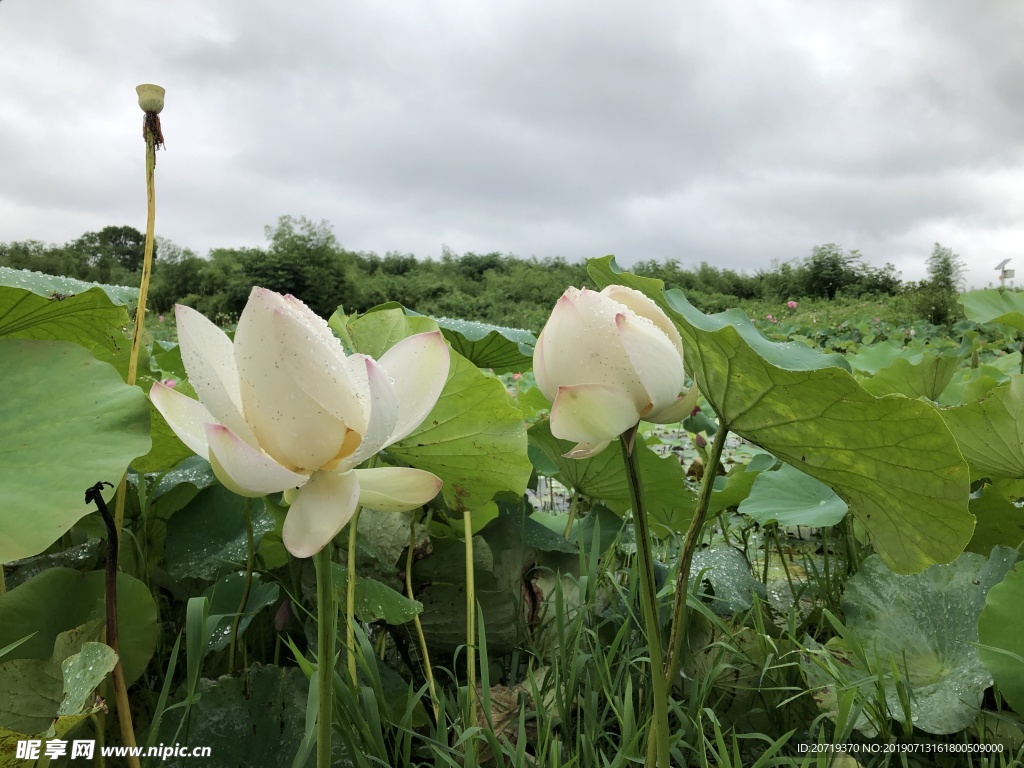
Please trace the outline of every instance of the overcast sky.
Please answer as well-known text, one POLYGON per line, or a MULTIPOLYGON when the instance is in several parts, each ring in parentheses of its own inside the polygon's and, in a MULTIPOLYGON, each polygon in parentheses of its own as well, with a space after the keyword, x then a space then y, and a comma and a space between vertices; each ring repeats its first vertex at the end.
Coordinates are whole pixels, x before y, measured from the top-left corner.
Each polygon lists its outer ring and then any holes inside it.
POLYGON ((590 0, 431 0, 427 2, 329 2, 74 0, 4 0, 0 5, 0 241, 32 239, 61 243, 110 224, 145 228, 144 147, 134 86, 151 81, 168 89, 163 124, 167 145, 157 166, 158 234, 197 251, 264 243, 264 227, 284 214, 328 220, 346 249, 437 257, 443 249, 579 259, 614 252, 622 263, 668 258, 750 271, 809 254, 815 244, 835 242, 877 265, 892 261, 907 279, 921 278, 934 241, 952 247, 966 263, 971 286, 992 283, 999 260, 1024 269, 1024 3, 912 0, 615 3, 590 0))

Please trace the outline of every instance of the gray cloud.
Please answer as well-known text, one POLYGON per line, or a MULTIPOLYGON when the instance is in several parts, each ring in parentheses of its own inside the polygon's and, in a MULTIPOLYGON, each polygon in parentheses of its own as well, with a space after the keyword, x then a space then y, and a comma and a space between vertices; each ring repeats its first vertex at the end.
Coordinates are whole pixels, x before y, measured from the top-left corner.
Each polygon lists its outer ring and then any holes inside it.
POLYGON ((807 254, 815 243, 837 242, 877 264, 893 261, 910 278, 920 277, 934 240, 955 248, 969 264, 972 284, 990 282, 995 262, 1018 255, 1024 234, 1018 215, 1024 200, 1024 91, 1021 4, 932 3, 918 0, 740 5, 728 3, 494 2, 295 4, 252 2, 141 4, 118 0, 6 1, 0 10, 0 238, 62 241, 109 224, 144 224, 140 120, 133 89, 139 81, 159 82, 169 89, 164 119, 168 148, 158 162, 159 232, 196 250, 262 242, 263 227, 285 212, 330 220, 346 248, 437 255, 442 248, 578 258, 616 251, 622 262, 670 257, 750 270, 807 254))

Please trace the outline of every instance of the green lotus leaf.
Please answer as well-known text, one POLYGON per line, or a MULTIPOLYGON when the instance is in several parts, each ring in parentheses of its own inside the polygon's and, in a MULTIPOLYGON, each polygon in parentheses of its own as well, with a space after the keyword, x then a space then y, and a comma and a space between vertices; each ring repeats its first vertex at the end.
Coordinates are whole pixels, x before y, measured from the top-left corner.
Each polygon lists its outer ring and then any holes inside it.
MULTIPOLYGON (((978 620, 984 608, 988 591, 998 584, 1015 564, 1019 553, 1006 547, 995 547, 990 558, 967 551, 951 564, 933 566, 918 575, 896 575, 876 556, 869 557, 847 584, 842 604, 846 617, 847 637, 831 639, 825 646, 840 663, 835 669, 845 668, 848 679, 839 681, 844 687, 854 685, 865 699, 873 698, 878 674, 882 675, 890 717, 902 719, 903 706, 897 686, 906 686, 913 725, 931 734, 950 734, 967 728, 978 715, 984 691, 992 684, 992 677, 979 656, 978 620)), ((867 735, 873 735, 874 727, 863 714, 856 727, 867 735)), ((808 682, 818 688, 822 683, 821 670, 808 675, 808 682)), ((804 661, 805 672, 814 668, 804 661)))
POLYGON ((995 322, 1010 326, 1024 332, 1024 294, 1012 291, 1004 291, 989 289, 966 292, 959 297, 958 301, 964 308, 965 315, 971 320, 981 323, 995 322))
POLYGON ((941 353, 930 351, 925 352, 920 360, 915 362, 899 357, 870 377, 861 381, 862 386, 868 391, 877 396, 883 396, 887 394, 901 394, 911 398, 923 397, 935 402, 949 384, 961 363, 962 358, 957 350, 946 350, 941 353))
POLYGON ((102 290, 114 304, 128 306, 138 304, 139 289, 126 286, 105 284, 85 281, 74 278, 6 267, 0 267, 0 286, 20 288, 46 298, 53 296, 67 296, 84 293, 95 288, 102 290))
MULTIPOLYGON (((522 415, 499 380, 483 372, 459 354, 452 353, 448 379, 437 404, 421 425, 405 439, 389 447, 387 453, 400 461, 435 474, 444 482, 442 492, 445 502, 453 510, 464 511, 483 506, 498 492, 507 491, 520 495, 524 492, 532 470, 527 453, 526 427, 522 415)), ((424 317, 408 316, 398 307, 372 312, 347 322, 337 314, 332 319, 333 327, 352 342, 355 351, 377 357, 399 340, 413 334, 437 329, 434 321, 424 317)))
POLYGON ((114 304, 100 288, 93 288, 83 293, 62 297, 44 297, 25 289, 0 286, 0 337, 23 339, 59 340, 77 343, 89 349, 95 348, 105 351, 108 356, 115 356, 128 344, 121 329, 129 322, 125 307, 114 304))
POLYGON ((695 309, 678 290, 665 292, 661 281, 618 272, 611 257, 589 262, 590 275, 600 287, 617 282, 645 293, 669 315, 682 335, 687 365, 703 396, 713 405, 722 425, 834 489, 867 531, 877 552, 892 569, 905 573, 918 572, 932 564, 952 561, 967 545, 975 524, 968 510, 969 472, 955 441, 936 410, 925 402, 899 397, 876 398, 865 391, 850 374, 848 363, 839 355, 824 355, 801 344, 770 342, 761 337, 743 313, 734 311, 708 316, 695 309))
POLYGON ((973 495, 970 502, 970 510, 976 516, 977 522, 974 534, 967 548, 971 551, 986 555, 994 546, 1001 545, 1008 546, 1016 549, 1024 545, 1024 509, 1019 505, 1024 496, 1024 481, 1004 478, 999 478, 984 486, 982 493, 973 495))
POLYGON ((73 716, 89 710, 94 701, 94 691, 117 664, 117 654, 106 643, 92 642, 85 642, 79 652, 65 659, 61 665, 63 680, 64 695, 57 712, 57 716, 73 716))
POLYGON ((782 526, 803 526, 826 527, 839 523, 847 512, 847 505, 832 489, 814 478, 788 465, 784 464, 779 470, 758 473, 749 496, 740 503, 738 511, 763 524, 773 520, 782 526))
MULTIPOLYGON (((28 640, 9 652, 7 659, 45 659, 54 653, 54 643, 59 634, 93 620, 105 618, 105 572, 100 570, 83 573, 65 568, 52 568, 0 596, 0 647, 32 635, 28 640)), ((117 573, 119 639, 122 663, 127 684, 134 682, 144 671, 155 649, 157 637, 156 605, 148 587, 144 583, 125 573, 117 573)))
POLYGON ((471 321, 441 317, 434 319, 452 348, 480 368, 491 368, 495 373, 522 372, 532 370, 532 357, 536 339, 530 331, 471 321))
POLYGON ((0 358, 5 362, 0 373, 0 420, 5 438, 0 446, 0 495, 5 501, 0 507, 0 563, 39 555, 91 509, 84 501, 85 490, 103 480, 116 486, 131 460, 150 448, 148 404, 140 388, 127 386, 111 366, 100 362, 79 345, 64 341, 0 339, 0 358))
POLYGON ((702 582, 707 582, 710 586, 708 597, 712 610, 719 614, 728 616, 751 609, 755 594, 763 600, 767 597, 764 585, 753 576, 746 558, 740 551, 728 546, 715 546, 695 553, 691 572, 695 578, 699 574, 702 582))
MULTIPOLYGON (((165 552, 168 574, 175 579, 198 578, 211 580, 237 569, 247 560, 247 529, 244 513, 245 504, 249 504, 254 544, 257 548, 264 534, 275 529, 275 521, 266 510, 262 500, 243 499, 222 486, 217 485, 203 490, 169 518, 167 525, 165 552)), ((180 484, 186 488, 192 488, 190 482, 180 484)), ((172 494, 163 494, 159 499, 166 499, 172 494)))
POLYGON ((942 410, 941 414, 957 441, 964 457, 971 467, 973 474, 979 477, 1006 477, 1024 479, 1024 441, 1020 427, 1024 420, 1024 375, 1018 374, 1011 377, 1009 384, 996 387, 982 400, 962 406, 942 410))
POLYGON ((854 370, 870 374, 874 374, 881 370, 892 366, 895 361, 902 359, 911 364, 920 362, 924 354, 923 349, 908 347, 892 342, 884 342, 880 343, 862 346, 857 352, 848 354, 847 359, 854 370))
POLYGON ((1002 695, 1018 713, 1024 714, 1024 635, 1020 630, 1020 612, 1024 599, 1024 568, 1019 565, 1001 582, 992 587, 988 594, 978 622, 979 654, 981 660, 992 676, 1002 695))

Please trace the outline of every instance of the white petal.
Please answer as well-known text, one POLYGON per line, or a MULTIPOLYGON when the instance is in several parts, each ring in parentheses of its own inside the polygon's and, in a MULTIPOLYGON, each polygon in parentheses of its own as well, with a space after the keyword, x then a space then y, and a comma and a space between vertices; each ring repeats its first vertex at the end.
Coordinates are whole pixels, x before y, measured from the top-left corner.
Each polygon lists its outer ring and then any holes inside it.
POLYGON ((346 456, 342 456, 336 465, 328 464, 324 468, 334 471, 345 471, 355 467, 381 450, 389 441, 397 421, 399 409, 393 385, 386 371, 372 358, 360 355, 349 359, 362 362, 370 395, 370 418, 369 429, 353 452, 346 456))
POLYGON ((554 401, 560 387, 591 384, 613 387, 629 394, 638 413, 646 408, 649 402, 648 394, 624 350, 615 319, 623 310, 623 306, 593 291, 570 288, 557 303, 541 334, 535 354, 535 374, 538 385, 547 398, 554 401))
POLYGON ((690 415, 697 403, 699 392, 695 384, 688 391, 673 403, 661 410, 644 417, 645 420, 655 423, 668 424, 679 422, 690 415))
POLYGON ((596 443, 613 440, 637 423, 640 417, 630 396, 620 388, 597 384, 583 384, 572 386, 560 387, 551 410, 550 422, 552 434, 556 437, 582 443, 596 443))
POLYGON ((190 449, 198 455, 208 459, 209 448, 205 432, 207 424, 215 424, 216 420, 203 404, 188 397, 158 382, 151 388, 150 399, 179 439, 190 449))
POLYGON ((415 430, 423 421, 434 407, 446 383, 450 367, 450 353, 440 331, 412 335, 400 341, 383 354, 378 362, 392 379, 398 404, 398 421, 387 444, 399 441, 415 430))
POLYGON ((386 512, 401 512, 417 508, 425 504, 435 497, 442 487, 442 481, 430 472, 411 468, 383 467, 369 469, 353 470, 359 479, 360 492, 359 497, 360 504, 369 508, 386 512))
POLYGON ((304 485, 309 479, 309 475, 294 472, 280 465, 260 450, 249 445, 224 426, 212 424, 206 427, 207 440, 210 446, 209 459, 215 474, 225 487, 237 494, 248 497, 256 497, 304 485))
POLYGON ((651 321, 666 334, 676 348, 681 359, 684 355, 682 341, 678 330, 674 324, 653 300, 639 291, 620 285, 610 285, 601 291, 602 294, 626 307, 634 313, 651 321))
POLYGON ((283 543, 289 552, 299 558, 310 557, 318 552, 337 535, 353 516, 357 507, 359 495, 359 482, 354 472, 316 472, 304 486, 294 493, 283 527, 283 543))
POLYGON ((285 311, 274 311, 273 316, 278 336, 281 340, 283 349, 289 350, 287 361, 289 372, 296 384, 320 406, 357 433, 364 434, 366 430, 367 392, 349 373, 346 356, 339 340, 334 337, 327 323, 294 297, 284 296, 285 311))
POLYGON ((175 314, 180 352, 189 380, 200 400, 209 410, 217 422, 227 426, 252 445, 256 445, 256 436, 244 419, 233 345, 227 335, 198 311, 186 306, 175 305, 175 314))
MULTIPOLYGON (((237 326, 234 348, 246 421, 253 427, 261 448, 278 462, 292 469, 317 470, 325 463, 334 459, 340 451, 347 433, 346 425, 307 394, 297 383, 295 369, 300 357, 304 362, 312 351, 297 349, 293 339, 283 339, 279 330, 283 323, 275 320, 275 314, 280 316, 295 311, 280 295, 262 288, 254 288, 237 326)), ((321 350, 325 357, 334 353, 315 341, 315 350, 321 350)))
POLYGON ((641 410, 641 417, 646 418, 647 414, 661 410, 675 402, 685 382, 685 377, 682 360, 673 344, 660 328, 649 320, 626 310, 615 317, 623 347, 647 394, 650 403, 649 410, 641 410))

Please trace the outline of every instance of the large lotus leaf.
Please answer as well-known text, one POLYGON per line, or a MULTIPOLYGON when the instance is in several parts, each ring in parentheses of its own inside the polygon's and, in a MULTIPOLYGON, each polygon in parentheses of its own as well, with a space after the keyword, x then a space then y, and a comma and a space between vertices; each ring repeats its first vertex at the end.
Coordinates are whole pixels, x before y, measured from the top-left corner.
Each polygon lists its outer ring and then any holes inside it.
POLYGON ((783 526, 807 526, 822 527, 836 525, 847 513, 847 504, 827 486, 810 476, 788 465, 784 464, 779 470, 758 473, 749 496, 739 505, 738 511, 761 523, 774 521, 783 526))
POLYGON ((1005 324, 1024 332, 1024 294, 1016 292, 987 289, 967 292, 959 297, 958 301, 964 308, 965 315, 970 319, 980 323, 987 323, 992 322, 1005 324))
MULTIPOLYGON (((167 523, 165 550, 168 573, 174 579, 197 578, 210 580, 236 569, 245 562, 247 553, 247 530, 244 513, 245 504, 249 504, 254 543, 258 547, 263 535, 275 529, 275 522, 260 500, 243 499, 219 484, 204 490, 171 516, 167 523)), ((166 500, 174 492, 159 497, 166 500)), ((188 488, 192 487, 189 482, 180 484, 188 488)))
POLYGON ((994 546, 1005 545, 1016 549, 1024 545, 1024 508, 1019 505, 1024 496, 1024 481, 999 478, 984 487, 981 493, 973 495, 970 504, 970 510, 977 518, 977 525, 968 549, 982 554, 989 553, 994 546))
POLYGON ((935 409, 925 402, 899 397, 875 398, 858 385, 841 356, 821 354, 801 344, 770 342, 761 337, 743 313, 735 311, 708 316, 695 309, 678 290, 665 292, 661 281, 617 272, 610 257, 590 261, 589 272, 600 287, 617 282, 644 292, 669 315, 682 335, 687 365, 703 396, 711 403, 724 426, 833 488, 846 502, 869 535, 877 553, 897 572, 916 573, 932 564, 952 561, 968 543, 975 523, 968 510, 969 471, 952 436, 935 409))
POLYGON ((1017 560, 1018 552, 1005 547, 997 547, 989 558, 967 551, 951 564, 933 566, 922 573, 908 576, 892 573, 877 556, 870 556, 848 582, 842 603, 851 640, 832 639, 826 646, 856 676, 867 681, 864 695, 872 695, 876 675, 882 672, 890 716, 900 718, 903 709, 891 669, 894 663, 904 684, 909 687, 912 719, 916 727, 933 734, 952 734, 969 726, 978 714, 985 689, 993 682, 978 653, 978 624, 989 590, 1001 581, 1017 560), (850 652, 852 638, 864 649, 869 668, 860 668, 860 655, 850 652))
MULTIPOLYGON (((442 491, 445 502, 452 509, 463 511, 483 506, 499 491, 510 491, 518 495, 524 492, 532 470, 527 453, 526 427, 522 415, 499 380, 482 372, 459 354, 452 353, 448 380, 436 405, 420 426, 406 438, 386 449, 390 455, 412 466, 435 473, 444 483, 442 491)), ((396 342, 409 335, 437 329, 434 321, 424 317, 407 316, 402 310, 392 308, 369 313, 342 325, 344 319, 336 314, 332 319, 333 327, 349 339, 356 351, 378 357, 396 342)))
MULTIPOLYGON (((558 469, 558 480, 577 492, 596 500, 603 500, 614 510, 621 513, 632 504, 620 446, 614 443, 595 456, 585 459, 569 459, 564 456, 576 443, 556 438, 551 434, 549 421, 543 418, 529 428, 529 439, 558 469)), ((686 485, 684 472, 678 460, 672 455, 661 457, 645 445, 644 436, 637 434, 633 450, 639 451, 641 480, 645 502, 650 519, 662 532, 685 530, 695 510, 696 496, 686 485)))
POLYGON ((129 322, 125 307, 115 305, 101 289, 93 288, 83 293, 64 297, 44 297, 24 289, 0 286, 0 337, 71 341, 88 348, 98 347, 115 354, 126 342, 121 328, 129 322))
MULTIPOLYGON (((105 571, 83 573, 65 568, 52 568, 0 596, 0 647, 28 636, 32 637, 11 651, 5 659, 47 659, 54 653, 54 643, 59 634, 93 620, 104 618, 105 571)), ((156 606, 149 588, 142 582, 123 572, 117 576, 119 638, 122 663, 126 680, 129 685, 143 673, 155 649, 157 637, 156 606)))
POLYGON ((853 369, 870 374, 874 374, 883 369, 890 367, 897 359, 903 359, 912 364, 920 361, 923 357, 923 349, 908 347, 891 342, 884 342, 861 347, 856 353, 849 354, 847 358, 853 369))
POLYGON ((536 339, 530 331, 471 321, 440 317, 434 318, 453 349, 481 368, 491 368, 495 373, 522 372, 532 370, 532 357, 536 339))
POLYGON ((1024 635, 1021 631, 1021 607, 1024 603, 1024 569, 1019 565, 1007 575, 1004 580, 989 591, 978 623, 979 653, 982 662, 989 671, 1003 696, 1018 713, 1024 714, 1024 635))
POLYGON ((0 339, 0 419, 4 437, 0 448, 0 563, 40 554, 90 510, 83 499, 86 490, 102 480, 116 485, 131 460, 150 449, 148 406, 141 389, 127 386, 113 368, 96 360, 83 347, 69 342, 0 339))
POLYGON ((140 289, 126 286, 97 283, 61 276, 26 270, 20 270, 7 267, 0 267, 0 286, 5 286, 23 289, 47 298, 54 296, 67 296, 84 293, 90 289, 97 288, 103 291, 115 305, 137 305, 140 289))
POLYGON ((963 368, 956 371, 950 382, 944 390, 938 400, 940 405, 953 407, 976 402, 988 395, 990 391, 1001 384, 1009 383, 1010 375, 992 365, 982 365, 977 368, 963 368))
POLYGON ((712 610, 723 615, 730 615, 749 610, 753 604, 753 598, 756 594, 763 600, 766 596, 764 585, 752 576, 748 562, 741 552, 729 546, 717 546, 695 553, 691 571, 695 578, 699 574, 702 582, 707 582, 711 588, 707 594, 712 610))
POLYGON ((959 407, 941 410, 942 416, 955 437, 964 456, 976 476, 1024 478, 1024 439, 1021 428, 1024 423, 1024 375, 1017 374, 1011 377, 1009 384, 995 388, 982 400, 959 407))
POLYGON ((930 351, 924 353, 920 361, 912 362, 905 358, 896 358, 886 367, 881 369, 871 377, 861 381, 862 386, 868 391, 877 396, 889 394, 900 394, 913 398, 923 397, 935 402, 949 384, 960 365, 962 358, 957 350, 947 350, 941 353, 930 351))

